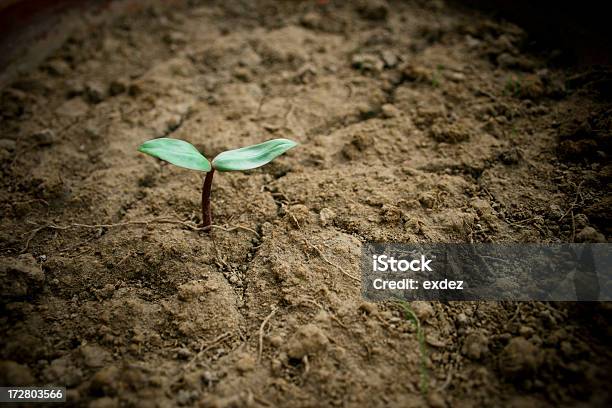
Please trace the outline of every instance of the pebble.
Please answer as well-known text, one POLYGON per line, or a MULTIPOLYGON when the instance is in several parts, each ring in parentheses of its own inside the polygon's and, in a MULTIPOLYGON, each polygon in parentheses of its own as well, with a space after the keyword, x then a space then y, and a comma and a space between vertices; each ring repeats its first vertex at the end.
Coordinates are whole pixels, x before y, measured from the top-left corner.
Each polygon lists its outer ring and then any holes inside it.
POLYGON ((401 113, 399 109, 397 109, 394 105, 390 104, 385 104, 381 106, 381 111, 384 118, 394 118, 400 116, 401 113))
POLYGON ((378 56, 371 54, 354 54, 351 61, 353 67, 359 69, 366 71, 371 71, 378 72, 382 71, 384 67, 384 63, 378 56))
POLYGON ((392 68, 396 66, 397 65, 399 61, 397 55, 392 52, 388 50, 385 50, 381 52, 381 57, 386 67, 392 68))

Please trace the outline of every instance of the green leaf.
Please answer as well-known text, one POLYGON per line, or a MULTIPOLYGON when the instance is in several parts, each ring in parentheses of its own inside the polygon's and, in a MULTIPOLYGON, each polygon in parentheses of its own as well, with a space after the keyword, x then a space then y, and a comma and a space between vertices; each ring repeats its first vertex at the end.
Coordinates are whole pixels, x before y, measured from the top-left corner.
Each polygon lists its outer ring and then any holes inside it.
POLYGON ((207 172, 211 171, 211 166, 208 160, 191 144, 182 140, 167 138, 159 138, 146 141, 137 149, 141 152, 166 161, 177 166, 189 169, 207 172))
POLYGON ((274 139, 262 143, 234 150, 225 151, 216 156, 212 162, 213 167, 220 171, 226 171, 247 170, 256 168, 266 164, 293 147, 297 146, 296 142, 286 139, 274 139))

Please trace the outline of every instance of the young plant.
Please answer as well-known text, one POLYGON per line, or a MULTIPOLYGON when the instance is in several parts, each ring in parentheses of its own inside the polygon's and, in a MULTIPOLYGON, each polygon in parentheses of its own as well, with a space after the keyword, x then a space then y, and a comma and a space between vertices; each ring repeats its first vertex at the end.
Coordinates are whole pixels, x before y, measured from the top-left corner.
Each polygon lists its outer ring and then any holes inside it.
POLYGON ((212 219, 210 201, 212 182, 215 169, 221 172, 230 171, 241 171, 253 169, 264 165, 297 145, 296 142, 286 139, 274 139, 258 144, 237 149, 225 151, 219 154, 212 160, 212 164, 191 144, 182 140, 170 138, 158 138, 144 142, 138 149, 139 151, 168 162, 177 166, 198 171, 206 172, 202 190, 202 220, 204 228, 211 227, 212 219))

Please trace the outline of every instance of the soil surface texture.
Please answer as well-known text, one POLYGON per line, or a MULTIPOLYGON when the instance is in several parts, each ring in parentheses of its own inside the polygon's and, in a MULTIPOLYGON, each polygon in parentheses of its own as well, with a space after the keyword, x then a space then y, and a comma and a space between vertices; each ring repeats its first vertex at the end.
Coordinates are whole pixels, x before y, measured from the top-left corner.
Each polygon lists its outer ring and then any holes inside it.
POLYGON ((607 242, 612 233, 611 152, 612 75, 604 68, 574 69, 555 64, 557 50, 533 52, 531 37, 517 26, 438 1, 403 2, 251 1, 226 0, 168 7, 156 5, 100 23, 84 24, 35 70, 23 74, 0 92, 0 382, 19 385, 54 383, 67 386, 71 406, 342 407, 611 406, 611 305, 600 303, 480 302, 413 302, 409 305, 421 323, 420 330, 396 302, 368 303, 361 298, 360 249, 365 241, 417 242, 607 242), (214 231, 199 232, 202 173, 175 168, 136 151, 139 144, 156 136, 189 140, 210 158, 222 151, 281 137, 297 140, 301 145, 259 170, 215 174, 212 196, 214 231))

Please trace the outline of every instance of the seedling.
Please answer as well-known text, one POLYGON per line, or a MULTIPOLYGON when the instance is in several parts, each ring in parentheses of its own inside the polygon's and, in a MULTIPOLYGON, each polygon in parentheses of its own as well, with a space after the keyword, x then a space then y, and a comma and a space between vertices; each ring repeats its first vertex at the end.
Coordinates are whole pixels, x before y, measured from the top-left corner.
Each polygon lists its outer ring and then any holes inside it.
POLYGON ((210 200, 213 177, 215 170, 222 172, 229 171, 242 171, 257 168, 268 163, 288 150, 296 146, 296 142, 286 139, 274 139, 262 143, 220 153, 210 162, 191 144, 182 140, 170 138, 157 138, 145 142, 138 149, 139 151, 168 162, 177 166, 206 173, 203 184, 202 193, 202 217, 203 227, 209 229, 212 224, 212 218, 210 200))

